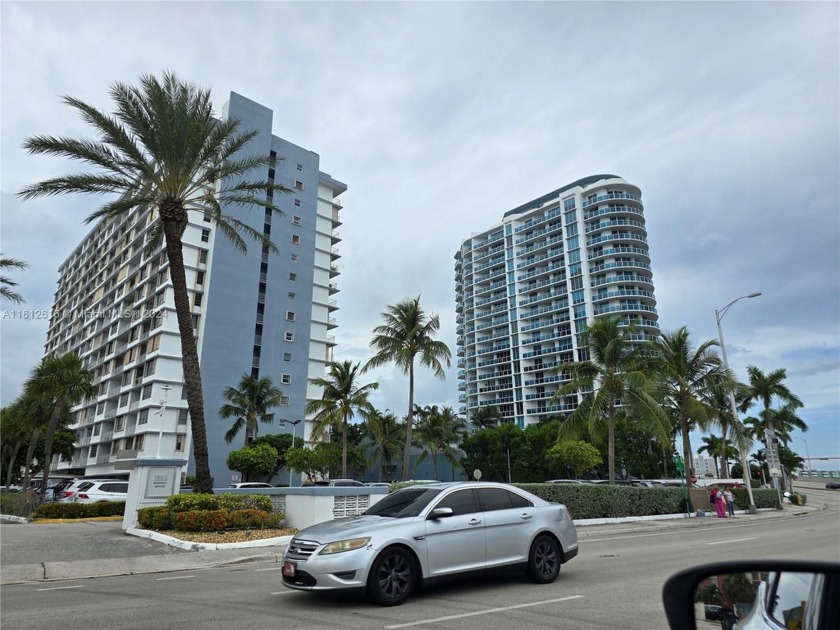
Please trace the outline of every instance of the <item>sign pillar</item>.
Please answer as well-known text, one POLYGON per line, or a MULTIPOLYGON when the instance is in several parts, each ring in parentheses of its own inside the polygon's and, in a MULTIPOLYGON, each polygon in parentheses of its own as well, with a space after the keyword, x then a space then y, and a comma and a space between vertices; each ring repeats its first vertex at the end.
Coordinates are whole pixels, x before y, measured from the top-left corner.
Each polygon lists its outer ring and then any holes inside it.
POLYGON ((128 491, 122 529, 126 530, 137 526, 137 510, 146 507, 156 507, 165 505, 167 497, 177 493, 180 487, 181 473, 182 468, 188 463, 184 459, 144 458, 120 462, 115 465, 116 469, 130 470, 128 491))

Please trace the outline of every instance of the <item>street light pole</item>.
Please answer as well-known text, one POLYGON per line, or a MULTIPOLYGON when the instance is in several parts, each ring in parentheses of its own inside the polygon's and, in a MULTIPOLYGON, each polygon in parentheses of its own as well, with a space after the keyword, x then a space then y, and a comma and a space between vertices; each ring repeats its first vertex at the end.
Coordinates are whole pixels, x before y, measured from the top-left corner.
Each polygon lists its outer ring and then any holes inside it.
MULTIPOLYGON (((293 425, 293 435, 292 448, 295 444, 296 434, 296 425, 303 421, 302 419, 291 421, 292 420, 280 419, 280 427, 285 429, 285 425, 288 423, 293 425)), ((293 477, 291 468, 289 470, 289 487, 292 487, 292 481, 293 477)))
MULTIPOLYGON (((762 293, 756 292, 738 298, 732 301, 719 310, 715 310, 716 320, 724 368, 729 369, 725 343, 724 342, 721 321, 730 307, 740 300, 758 297, 762 293)), ((750 470, 747 462, 745 449, 739 447, 740 462, 742 467, 742 477, 747 489, 749 501, 749 511, 752 515, 757 512, 752 491, 750 470)), ((734 423, 738 423, 738 412, 734 392, 730 390, 729 395, 729 400, 734 423)))
POLYGON ((795 436, 794 435, 794 439, 797 439, 802 440, 805 445, 806 452, 809 472, 812 470, 811 465, 811 459, 810 454, 808 448, 807 442, 803 437, 795 436))

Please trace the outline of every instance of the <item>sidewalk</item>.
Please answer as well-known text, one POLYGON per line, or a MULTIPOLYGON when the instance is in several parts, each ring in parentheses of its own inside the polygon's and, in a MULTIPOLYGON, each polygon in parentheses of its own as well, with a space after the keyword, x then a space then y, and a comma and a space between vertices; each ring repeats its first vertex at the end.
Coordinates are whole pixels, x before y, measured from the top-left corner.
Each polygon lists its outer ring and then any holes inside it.
MULTIPOLYGON (((0 585, 199 569, 230 564, 253 562, 280 562, 290 537, 279 538, 224 545, 205 545, 181 541, 159 533, 142 530, 122 531, 120 521, 94 521, 51 523, 34 525, 14 522, 3 516, 0 531, 0 585)), ((653 532, 663 529, 705 527, 724 527, 730 523, 791 517, 821 510, 822 506, 786 506, 781 510, 760 510, 756 515, 741 511, 732 519, 719 519, 715 517, 687 517, 683 514, 615 519, 584 519, 575 521, 579 540, 584 540, 589 537, 637 532, 653 532)))

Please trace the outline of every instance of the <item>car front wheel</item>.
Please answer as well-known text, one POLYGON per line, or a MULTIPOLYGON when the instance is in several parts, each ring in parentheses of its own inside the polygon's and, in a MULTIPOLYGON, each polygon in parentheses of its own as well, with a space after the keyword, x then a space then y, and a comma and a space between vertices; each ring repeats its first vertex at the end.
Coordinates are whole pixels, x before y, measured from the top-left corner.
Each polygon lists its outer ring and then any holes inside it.
POLYGON ((382 606, 393 606, 401 604, 413 593, 417 580, 417 572, 413 558, 409 552, 399 547, 384 550, 374 561, 368 578, 367 591, 368 596, 373 602, 382 606))
POLYGON ((559 573, 561 564, 561 555, 560 548, 557 542, 549 536, 543 535, 537 538, 532 544, 529 556, 528 569, 528 576, 534 582, 540 584, 545 584, 553 582, 557 577, 559 573))

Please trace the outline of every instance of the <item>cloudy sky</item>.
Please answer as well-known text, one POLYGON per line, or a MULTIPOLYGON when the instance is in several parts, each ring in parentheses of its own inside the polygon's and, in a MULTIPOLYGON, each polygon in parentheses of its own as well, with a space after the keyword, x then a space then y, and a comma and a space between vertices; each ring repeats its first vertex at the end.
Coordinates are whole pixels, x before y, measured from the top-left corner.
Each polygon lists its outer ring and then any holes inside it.
MULTIPOLYGON (((31 268, 16 275, 29 310, 50 309, 59 267, 89 228, 81 222, 93 206, 90 199, 72 197, 21 203, 14 194, 25 185, 79 167, 57 160, 26 156, 20 148, 24 136, 39 133, 87 136, 86 128, 57 97, 66 93, 108 109, 107 84, 169 69, 212 90, 219 109, 233 90, 274 109, 274 133, 320 154, 322 169, 345 183, 336 359, 367 360, 371 332, 388 304, 420 294, 423 307, 441 317, 441 337, 455 352, 454 253, 463 239, 498 222, 507 210, 589 174, 615 173, 642 188, 661 326, 666 331, 686 325, 698 341, 716 338, 715 311, 741 295, 761 290, 762 297, 737 303, 723 319, 730 363, 742 379, 747 365, 787 369, 789 387, 806 403, 800 415, 812 428, 804 436, 811 456, 840 456, 840 67, 838 3, 538 2, 391 3, 247 2, 2 2, 2 6, 2 157, 0 251, 30 262, 31 268)), ((12 401, 42 353, 47 321, 8 318, 0 320, 2 404, 12 401)), ((458 406, 455 367, 442 382, 420 371, 417 402, 458 406)), ((375 404, 405 413, 407 378, 385 368, 371 375, 381 383, 375 404)), ((805 442, 793 442, 803 457, 805 442)), ((820 463, 838 469, 838 459, 820 463)))

